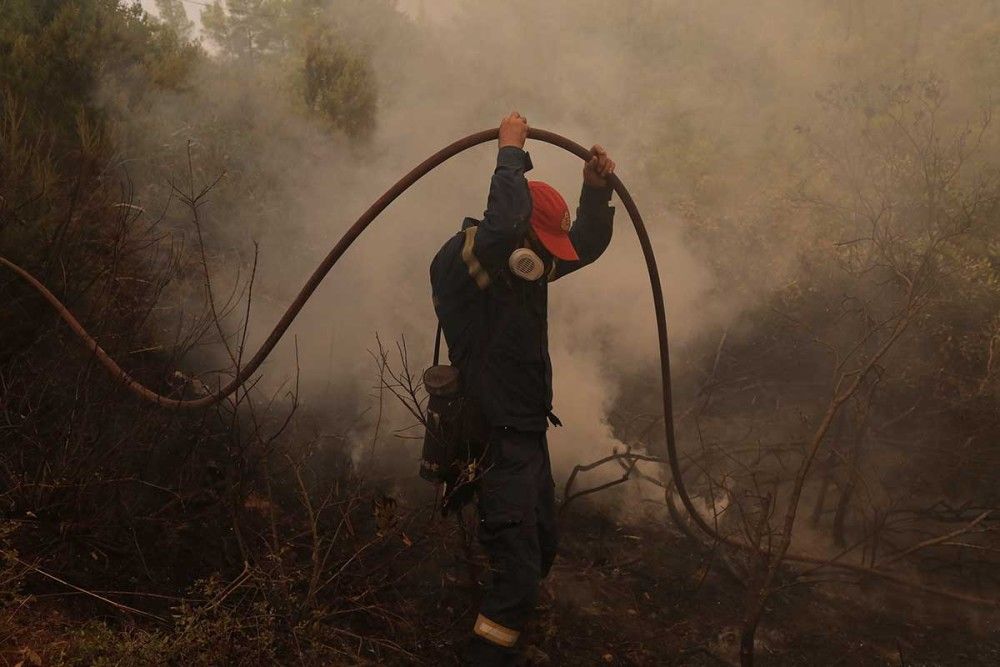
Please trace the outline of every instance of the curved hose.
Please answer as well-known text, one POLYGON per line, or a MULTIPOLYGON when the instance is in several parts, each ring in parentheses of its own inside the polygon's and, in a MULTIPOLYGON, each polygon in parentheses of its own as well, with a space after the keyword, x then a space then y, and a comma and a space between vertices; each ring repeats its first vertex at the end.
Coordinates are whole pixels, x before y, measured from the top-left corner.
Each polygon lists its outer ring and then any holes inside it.
MULTIPOLYGON (((469 135, 445 147, 422 162, 405 175, 371 205, 344 234, 311 275, 256 353, 228 384, 209 396, 188 400, 169 398, 150 389, 135 379, 111 358, 58 299, 42 284, 25 270, 0 255, 0 263, 12 270, 33 287, 52 305, 62 318, 112 375, 140 398, 169 409, 197 409, 213 405, 233 393, 255 373, 282 337, 305 304, 333 266, 360 235, 387 206, 422 177, 450 158, 474 146, 498 139, 498 129, 489 129, 469 135)), ((714 539, 729 542, 713 529, 695 508, 684 485, 675 441, 668 338, 664 299, 657 266, 651 243, 640 213, 630 193, 618 177, 613 174, 607 180, 621 200, 635 228, 649 274, 658 336, 665 434, 670 470, 679 496, 689 515, 699 528, 714 539)), ((529 129, 529 137, 561 148, 587 161, 591 154, 586 148, 556 133, 538 129, 529 129)))

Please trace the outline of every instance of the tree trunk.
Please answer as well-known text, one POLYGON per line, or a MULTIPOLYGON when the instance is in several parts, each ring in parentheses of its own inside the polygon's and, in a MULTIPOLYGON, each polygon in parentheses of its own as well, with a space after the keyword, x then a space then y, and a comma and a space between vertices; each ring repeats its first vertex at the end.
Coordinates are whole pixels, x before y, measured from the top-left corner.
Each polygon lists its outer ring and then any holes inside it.
POLYGON ((740 646, 740 663, 741 667, 752 667, 754 663, 754 649, 755 635, 757 627, 757 621, 753 620, 749 625, 744 625, 741 633, 740 646))
POLYGON ((815 527, 819 525, 825 508, 825 499, 837 465, 837 458, 834 450, 840 441, 844 423, 843 413, 839 413, 831 429, 830 442, 829 446, 830 452, 823 466, 823 475, 818 495, 810 520, 811 525, 815 527))
POLYGON ((847 478, 842 488, 834 517, 832 530, 834 541, 837 547, 845 547, 847 543, 845 531, 846 520, 854 492, 859 482, 864 443, 870 423, 871 404, 878 383, 872 383, 866 393, 865 400, 861 405, 856 422, 855 431, 850 450, 845 453, 847 465, 847 478))

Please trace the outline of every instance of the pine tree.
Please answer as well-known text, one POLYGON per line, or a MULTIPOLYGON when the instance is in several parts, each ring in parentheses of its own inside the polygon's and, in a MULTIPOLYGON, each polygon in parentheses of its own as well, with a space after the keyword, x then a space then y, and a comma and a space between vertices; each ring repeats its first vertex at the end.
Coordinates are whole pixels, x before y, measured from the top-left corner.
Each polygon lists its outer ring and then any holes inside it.
POLYGON ((336 130, 342 131, 355 138, 364 138, 374 129, 377 95, 377 84, 367 56, 355 41, 349 40, 336 22, 337 8, 322 0, 228 0, 224 3, 218 0, 201 14, 206 36, 220 49, 223 58, 238 62, 241 67, 249 66, 269 69, 279 81, 284 81, 306 111, 315 115, 336 130))
POLYGON ((162 22, 174 31, 181 38, 185 40, 190 40, 192 36, 194 28, 194 23, 188 16, 182 0, 156 0, 156 5, 159 16, 162 22))

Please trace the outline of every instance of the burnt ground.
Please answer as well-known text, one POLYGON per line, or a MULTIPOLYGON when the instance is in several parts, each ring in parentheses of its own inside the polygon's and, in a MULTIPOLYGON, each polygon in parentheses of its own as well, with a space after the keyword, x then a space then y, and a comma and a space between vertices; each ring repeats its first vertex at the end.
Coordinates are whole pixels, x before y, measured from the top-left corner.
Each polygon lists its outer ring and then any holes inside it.
MULTIPOLYGON (((463 549, 462 531, 454 518, 430 520, 427 503, 399 501, 399 523, 384 532, 378 547, 362 550, 378 529, 374 521, 364 525, 359 513, 353 542, 345 545, 353 571, 347 569, 339 604, 369 611, 329 615, 335 625, 327 636, 359 638, 342 648, 304 660, 280 647, 282 629, 272 614, 262 629, 246 629, 261 616, 241 602, 220 617, 195 615, 199 622, 165 630, 114 610, 35 577, 27 582, 32 601, 2 614, 16 625, 4 628, 0 664, 190 664, 455 665, 474 619, 485 563, 477 547, 463 549), (251 659, 234 650, 233 643, 253 642, 263 629, 279 636, 251 659), (182 661, 173 656, 180 639, 193 646, 182 661), (191 634, 207 635, 192 644, 191 634)), ((536 621, 526 633, 526 643, 545 654, 550 665, 733 665, 744 592, 733 567, 697 550, 690 540, 670 526, 661 508, 651 502, 641 515, 621 515, 586 498, 571 505, 561 520, 561 552, 544 589, 536 621)), ((878 584, 838 584, 789 586, 773 597, 758 633, 758 665, 880 665, 907 666, 1000 664, 1000 613, 948 605, 939 600, 878 584)), ((148 599, 116 597, 164 616, 177 615, 177 608, 148 599)), ((614 500, 614 490, 604 493, 598 501, 614 500)))
MULTIPOLYGON (((543 592, 538 619, 527 635, 527 643, 543 651, 553 665, 731 665, 736 659, 743 588, 731 570, 695 549, 687 537, 667 527, 653 511, 647 523, 620 525, 592 505, 582 502, 571 507, 562 519, 560 555, 543 592)), ((1000 665, 1000 614, 951 607, 937 600, 875 584, 865 587, 838 583, 818 586, 792 586, 773 597, 758 634, 758 663, 762 665, 1000 665)), ((422 653, 430 664, 458 664, 454 656, 475 616, 475 592, 469 584, 469 568, 459 558, 438 566, 445 587, 428 586, 413 599, 423 621, 422 653)))

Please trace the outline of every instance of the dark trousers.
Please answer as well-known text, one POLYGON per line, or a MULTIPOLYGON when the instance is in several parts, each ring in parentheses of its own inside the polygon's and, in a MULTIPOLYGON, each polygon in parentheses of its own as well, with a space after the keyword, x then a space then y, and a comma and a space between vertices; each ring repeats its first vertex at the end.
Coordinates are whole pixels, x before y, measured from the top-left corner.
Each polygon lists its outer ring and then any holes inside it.
POLYGON ((545 433, 517 431, 512 429, 495 429, 491 432, 487 454, 487 468, 481 480, 478 507, 480 522, 477 537, 489 556, 491 580, 482 602, 476 628, 477 637, 471 648, 479 664, 508 664, 513 660, 514 650, 509 644, 520 634, 536 604, 540 580, 548 574, 556 552, 557 538, 554 508, 554 485, 545 433))

